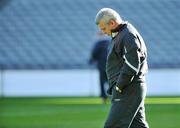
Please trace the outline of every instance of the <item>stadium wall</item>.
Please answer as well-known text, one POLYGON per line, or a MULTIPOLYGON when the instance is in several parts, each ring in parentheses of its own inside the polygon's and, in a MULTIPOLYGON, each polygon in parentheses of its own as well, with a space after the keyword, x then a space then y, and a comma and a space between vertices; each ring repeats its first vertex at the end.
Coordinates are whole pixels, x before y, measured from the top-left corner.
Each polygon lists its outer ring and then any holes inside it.
MULTIPOLYGON (((6 71, 1 71, 0 76, 0 90, 1 96, 98 96, 99 94, 99 84, 98 77, 99 79, 98 71, 96 70, 4 70, 6 71)), ((180 69, 151 69, 148 74, 147 76, 148 90, 148 95, 180 95, 180 69)))

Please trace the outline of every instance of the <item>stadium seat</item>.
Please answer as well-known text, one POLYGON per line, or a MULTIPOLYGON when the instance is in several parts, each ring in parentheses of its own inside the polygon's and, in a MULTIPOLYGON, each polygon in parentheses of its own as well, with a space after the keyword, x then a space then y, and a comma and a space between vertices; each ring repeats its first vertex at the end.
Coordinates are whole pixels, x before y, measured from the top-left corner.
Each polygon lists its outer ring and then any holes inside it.
POLYGON ((141 0, 116 0, 112 1, 80 0, 72 1, 74 0, 40 0, 36 1, 28 0, 19 0, 17 1, 8 1, 0 11, 0 19, 1 23, 0 28, 0 68, 3 69, 70 69, 77 68, 79 69, 90 68, 87 62, 89 58, 91 49, 95 42, 95 32, 98 30, 94 22, 95 15, 100 8, 107 7, 113 8, 119 12, 123 19, 127 20, 135 26, 143 36, 148 49, 148 60, 150 68, 180 68, 180 59, 179 55, 180 47, 179 43, 180 41, 180 27, 179 23, 180 19, 179 9, 180 5, 180 0, 153 0, 149 1, 141 0))

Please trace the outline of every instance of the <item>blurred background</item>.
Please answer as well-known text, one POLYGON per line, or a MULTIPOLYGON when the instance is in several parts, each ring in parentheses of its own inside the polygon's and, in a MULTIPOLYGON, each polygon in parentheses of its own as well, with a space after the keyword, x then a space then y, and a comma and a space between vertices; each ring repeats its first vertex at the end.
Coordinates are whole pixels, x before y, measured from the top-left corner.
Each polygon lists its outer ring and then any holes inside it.
MULTIPOLYGON (((40 98, 45 97, 49 99, 51 97, 60 97, 51 100, 51 105, 58 104, 62 107, 62 104, 72 104, 77 101, 77 104, 89 104, 86 100, 90 101, 93 104, 102 111, 102 117, 92 118, 97 120, 100 119, 98 123, 93 123, 93 119, 91 121, 95 128, 102 127, 109 105, 105 107, 101 106, 98 97, 100 92, 99 83, 99 75, 95 65, 93 66, 88 63, 91 53, 92 48, 97 40, 96 35, 98 29, 94 22, 95 16, 99 9, 104 7, 108 7, 113 9, 120 13, 121 17, 134 25, 144 38, 148 51, 148 56, 149 72, 147 76, 148 89, 147 93, 148 97, 166 97, 166 100, 162 99, 154 100, 148 100, 146 104, 175 104, 172 108, 166 107, 168 111, 175 109, 173 118, 177 121, 175 125, 173 121, 167 128, 176 128, 180 127, 178 123, 180 111, 180 103, 179 99, 180 93, 180 15, 180 0, 88 0, 0 0, 0 93, 1 97, 0 104, 1 104, 0 115, 0 128, 28 127, 48 127, 67 128, 71 127, 67 122, 63 124, 61 120, 70 120, 69 118, 65 119, 61 117, 62 113, 66 115, 66 111, 62 108, 58 108, 64 111, 59 112, 60 118, 53 123, 46 124, 47 121, 28 123, 23 125, 21 121, 23 116, 26 116, 30 108, 23 113, 22 108, 27 105, 39 102, 46 106, 49 102, 40 98), (18 115, 21 117, 17 122, 16 120, 18 115), (11 122, 9 126, 4 122, 11 122), (12 105, 17 106, 12 110, 12 105), (16 114, 12 113, 7 112, 14 111, 16 114), (31 97, 39 97, 34 99, 31 97), (23 106, 19 107, 20 103, 23 106), (72 98, 74 96, 79 98, 72 98)), ((158 125, 156 120, 161 118, 149 115, 148 119, 152 128, 159 128, 163 125, 158 125), (156 123, 152 123, 155 119, 156 123)), ((32 115, 40 111, 47 114, 46 108, 40 108, 31 110, 32 115)), ((149 108, 147 111, 151 112, 154 109, 149 108)), ((77 124, 74 127, 80 128, 81 126, 77 124)), ((54 113, 51 108, 48 113, 54 113)), ((163 109, 159 106, 155 110, 163 109)), ((85 119, 83 127, 87 123, 85 119)), ((169 118, 168 119, 160 120, 166 122, 169 118)), ((81 106, 81 110, 85 107, 81 106)), ((69 108, 71 113, 72 108, 69 108)), ((160 115, 163 116, 164 112, 160 115)))
POLYGON ((180 94, 180 59, 179 55, 180 49, 180 23, 179 25, 180 17, 180 2, 177 0, 153 0, 149 1, 137 0, 117 0, 113 1, 107 0, 85 0, 87 1, 79 0, 72 2, 72 0, 39 0, 35 1, 27 0, 1 0, 0 13, 0 63, 1 73, 0 94, 3 96, 20 96, 43 95, 41 96, 54 95, 61 96, 68 95, 97 96, 99 92, 98 87, 98 79, 96 70, 92 70, 93 67, 88 64, 91 50, 95 42, 98 29, 94 22, 95 16, 99 9, 106 7, 112 8, 118 11, 123 19, 128 21, 133 24, 140 32, 144 38, 148 49, 148 61, 150 70, 147 78, 148 84, 148 95, 176 95, 180 94))

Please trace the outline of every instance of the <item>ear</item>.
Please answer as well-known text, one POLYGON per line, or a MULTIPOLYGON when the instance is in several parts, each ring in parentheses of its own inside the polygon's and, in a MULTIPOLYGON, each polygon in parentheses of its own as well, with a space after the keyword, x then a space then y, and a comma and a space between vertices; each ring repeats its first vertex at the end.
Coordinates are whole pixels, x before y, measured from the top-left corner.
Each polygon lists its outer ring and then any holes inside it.
POLYGON ((116 26, 114 25, 116 24, 114 20, 110 20, 109 23, 110 26, 112 27, 116 26))

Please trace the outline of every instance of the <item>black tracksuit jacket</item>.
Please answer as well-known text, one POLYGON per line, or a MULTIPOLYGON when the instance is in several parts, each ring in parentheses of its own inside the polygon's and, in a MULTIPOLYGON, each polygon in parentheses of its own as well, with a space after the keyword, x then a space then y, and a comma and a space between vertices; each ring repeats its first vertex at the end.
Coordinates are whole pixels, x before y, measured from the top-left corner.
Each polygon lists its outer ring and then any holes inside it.
POLYGON ((106 65, 106 72, 109 84, 109 86, 108 93, 111 94, 112 92, 112 87, 114 86, 118 86, 123 92, 123 90, 126 86, 132 82, 137 81, 143 81, 145 80, 145 76, 144 76, 147 72, 148 71, 147 60, 147 52, 145 44, 141 36, 137 31, 131 24, 127 22, 123 22, 123 23, 119 25, 116 29, 112 31, 112 38, 111 47, 108 54, 106 65))

